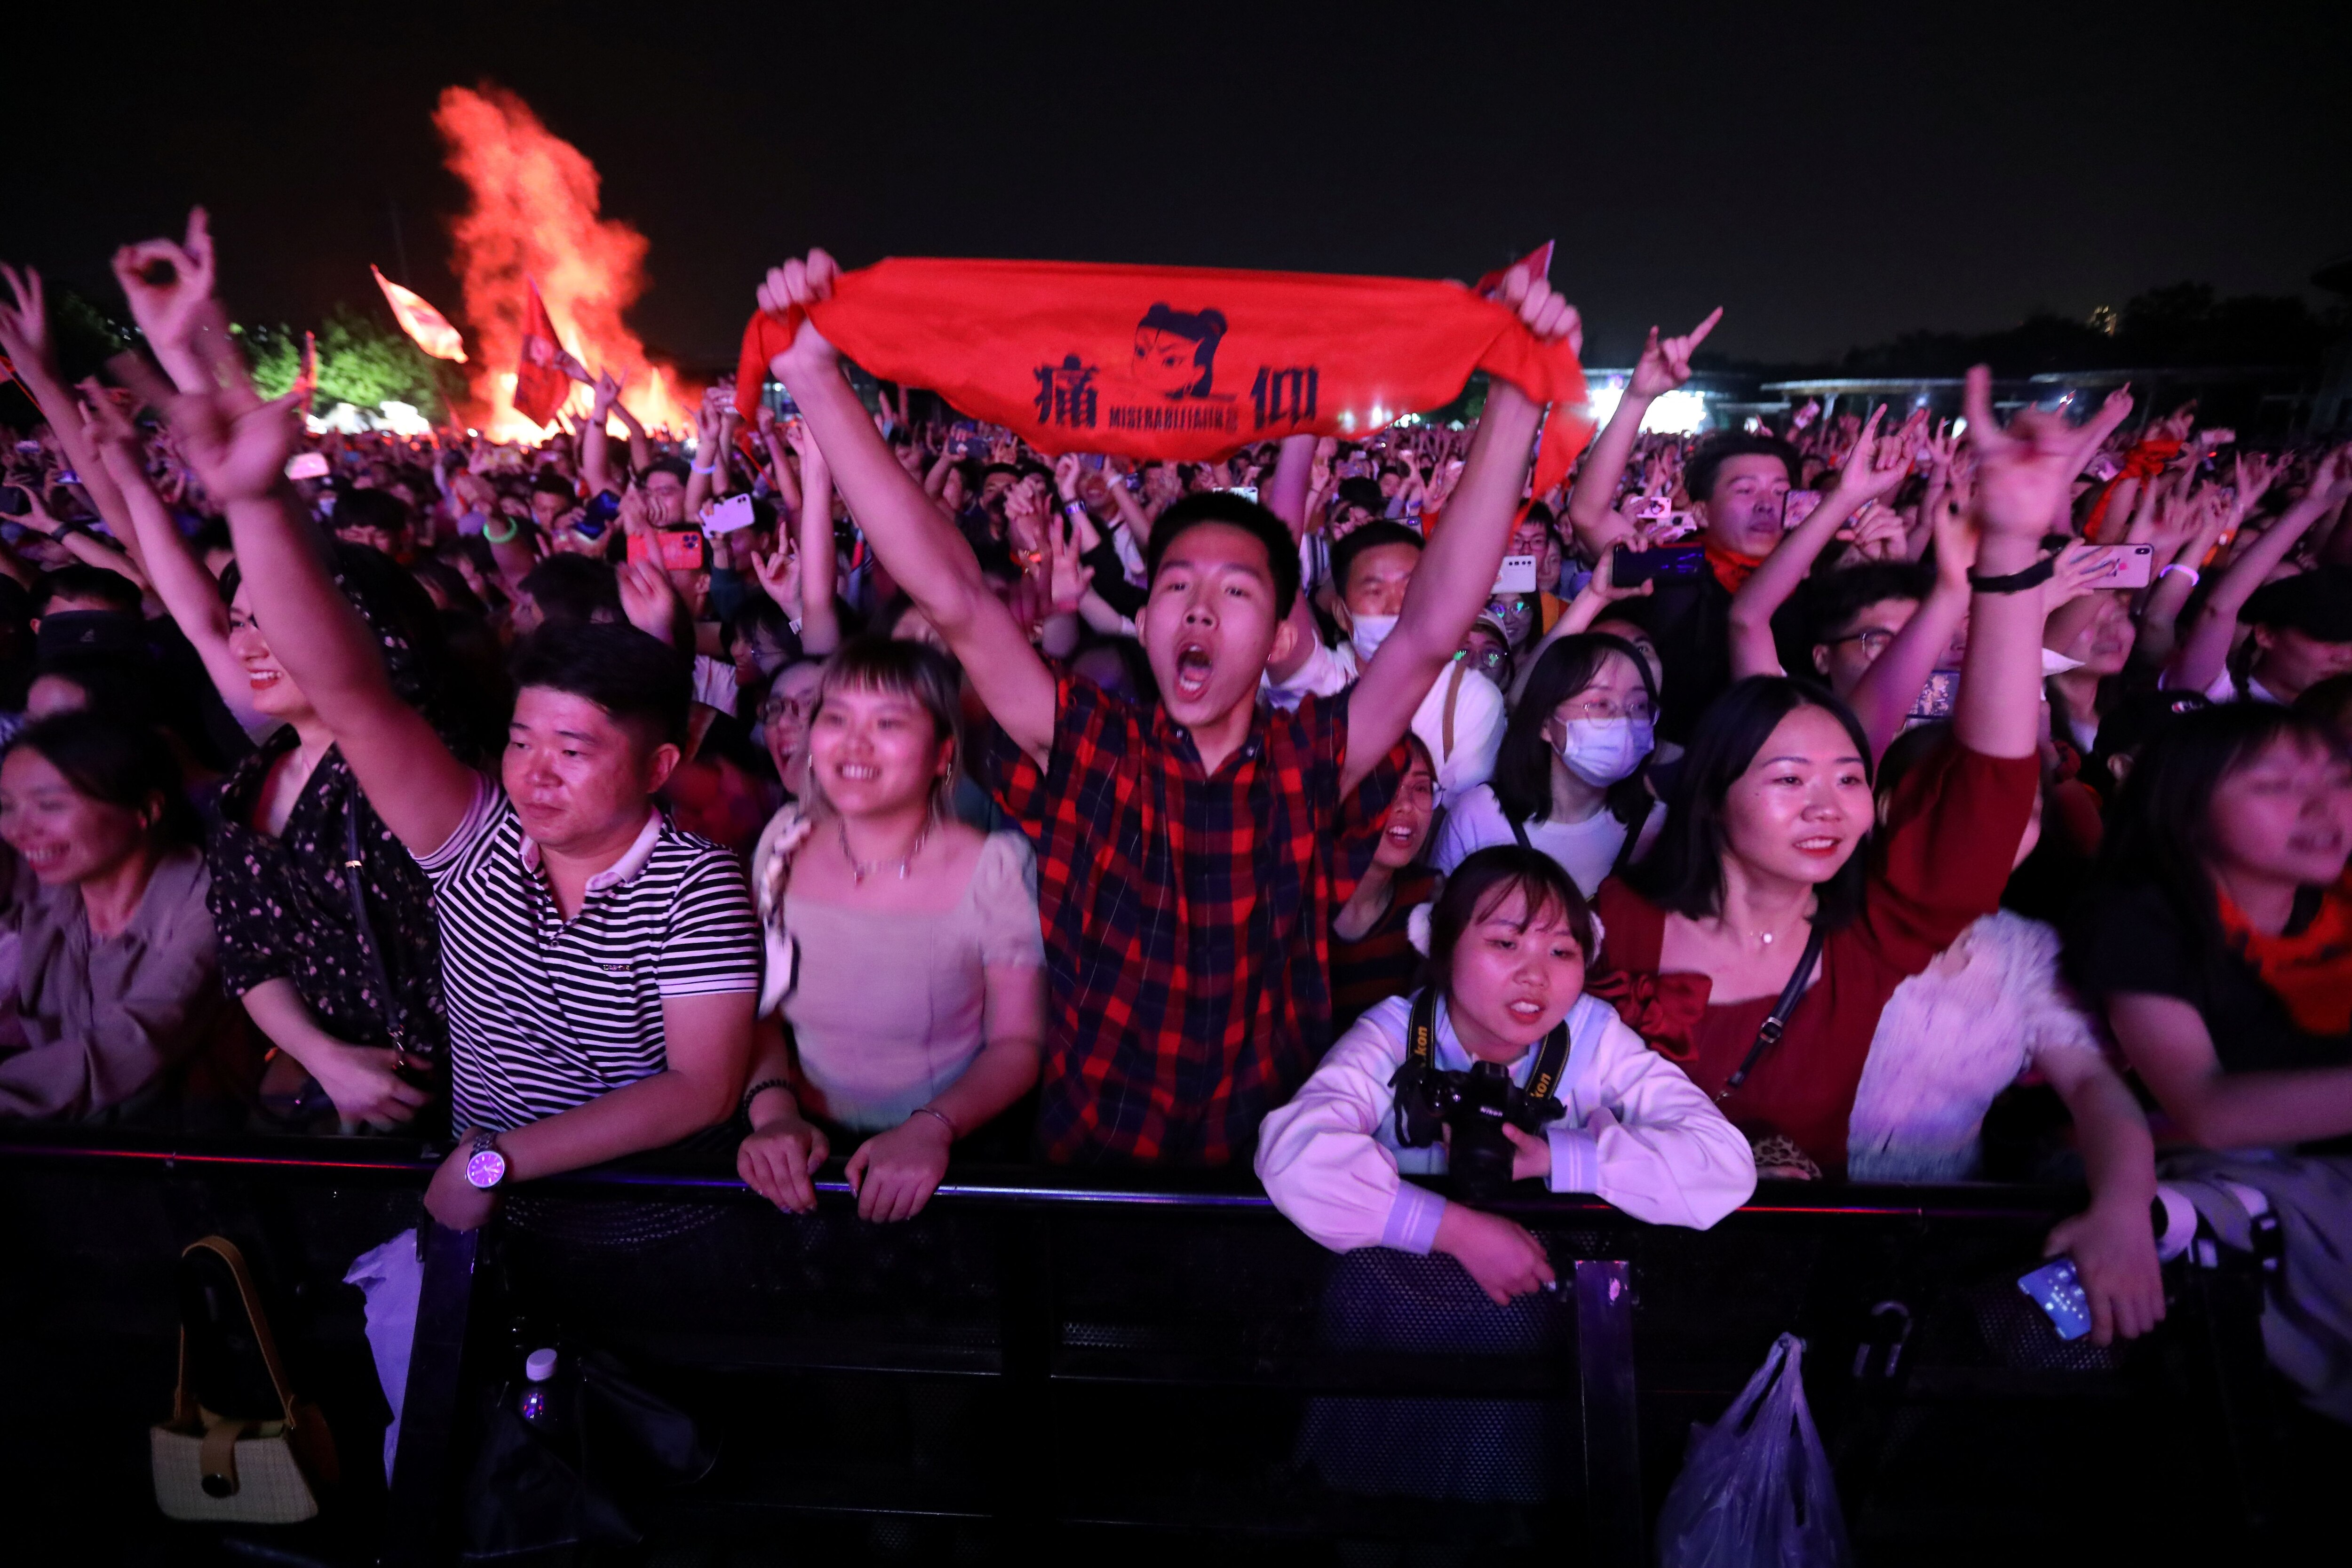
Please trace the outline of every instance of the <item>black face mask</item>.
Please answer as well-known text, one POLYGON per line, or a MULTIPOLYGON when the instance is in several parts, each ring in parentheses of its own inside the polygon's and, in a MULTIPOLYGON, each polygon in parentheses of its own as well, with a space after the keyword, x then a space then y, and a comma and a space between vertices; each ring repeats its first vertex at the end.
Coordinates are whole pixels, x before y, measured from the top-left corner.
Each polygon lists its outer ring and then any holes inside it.
POLYGON ((37 637, 37 656, 43 663, 68 653, 95 653, 144 657, 149 653, 143 617, 133 613, 112 611, 68 611, 42 616, 37 637))

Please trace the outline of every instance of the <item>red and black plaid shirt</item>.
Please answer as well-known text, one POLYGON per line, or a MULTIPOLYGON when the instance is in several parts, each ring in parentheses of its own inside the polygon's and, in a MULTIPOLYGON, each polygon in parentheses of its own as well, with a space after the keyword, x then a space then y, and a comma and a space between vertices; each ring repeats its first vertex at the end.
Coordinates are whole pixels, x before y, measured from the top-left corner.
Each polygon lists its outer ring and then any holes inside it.
POLYGON ((1301 1084, 1330 1042, 1329 923, 1366 867, 1408 756, 1402 743, 1348 796, 1339 788, 1347 736, 1347 695, 1306 699, 1293 713, 1261 708, 1245 743, 1211 777, 1190 737, 1158 709, 1137 706, 1077 676, 1061 675, 1052 753, 1043 768, 995 728, 982 760, 997 799, 1034 842, 1054 1011, 1041 1093, 1039 1141, 1050 1159, 1219 1165, 1248 1158, 1261 1121, 1301 1084))

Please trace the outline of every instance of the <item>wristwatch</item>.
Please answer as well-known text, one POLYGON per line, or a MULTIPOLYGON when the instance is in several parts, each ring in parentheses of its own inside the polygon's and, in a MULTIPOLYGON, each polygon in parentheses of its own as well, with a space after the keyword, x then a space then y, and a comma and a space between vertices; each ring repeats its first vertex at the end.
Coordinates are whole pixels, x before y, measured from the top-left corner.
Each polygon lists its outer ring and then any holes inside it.
POLYGON ((496 1147, 497 1133, 485 1130, 477 1131, 465 1169, 467 1182, 478 1190, 488 1191, 499 1185, 507 1175, 509 1168, 506 1157, 496 1147))

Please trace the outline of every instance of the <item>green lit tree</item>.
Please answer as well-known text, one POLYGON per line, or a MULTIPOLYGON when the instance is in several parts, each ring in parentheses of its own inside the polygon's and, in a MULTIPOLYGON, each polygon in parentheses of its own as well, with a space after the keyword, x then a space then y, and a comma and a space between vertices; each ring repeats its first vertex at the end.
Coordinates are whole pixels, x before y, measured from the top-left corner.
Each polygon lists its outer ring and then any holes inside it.
MULTIPOLYGON (((404 402, 437 424, 446 414, 439 385, 438 363, 417 348, 404 333, 339 304, 318 331, 318 383, 314 407, 321 411, 341 401, 373 413, 387 401, 404 402)), ((239 327, 258 390, 272 397, 291 387, 299 370, 302 348, 301 332, 286 327, 239 327)))

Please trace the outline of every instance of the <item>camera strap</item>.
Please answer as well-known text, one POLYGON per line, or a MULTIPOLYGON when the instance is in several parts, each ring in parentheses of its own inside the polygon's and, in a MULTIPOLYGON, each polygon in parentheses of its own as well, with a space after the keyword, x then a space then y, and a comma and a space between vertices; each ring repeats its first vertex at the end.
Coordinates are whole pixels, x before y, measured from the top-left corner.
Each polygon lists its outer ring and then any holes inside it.
MULTIPOLYGON (((1565 1018, 1544 1039, 1524 1090, 1530 1100, 1550 1099, 1565 1066, 1570 1047, 1570 1033, 1565 1018)), ((1408 1026, 1406 1068, 1426 1072, 1433 1068, 1435 986, 1424 987, 1413 1003, 1408 1026)))
POLYGON ((1780 1039, 1789 1018, 1808 988, 1826 941, 1826 930, 1815 922, 1797 965, 1775 1004, 1759 1026, 1754 1043, 1716 1098, 1719 1103, 1738 1090, 1768 1050, 1780 1039))

